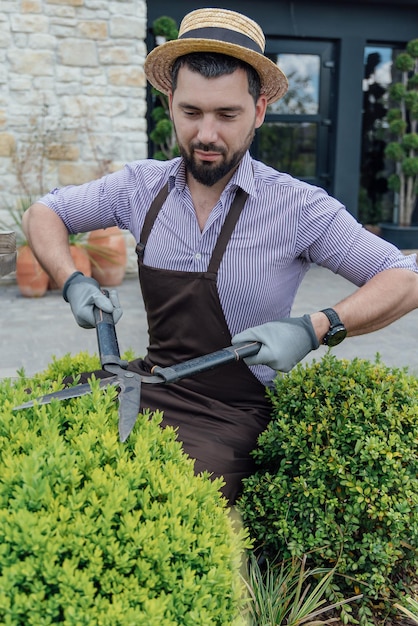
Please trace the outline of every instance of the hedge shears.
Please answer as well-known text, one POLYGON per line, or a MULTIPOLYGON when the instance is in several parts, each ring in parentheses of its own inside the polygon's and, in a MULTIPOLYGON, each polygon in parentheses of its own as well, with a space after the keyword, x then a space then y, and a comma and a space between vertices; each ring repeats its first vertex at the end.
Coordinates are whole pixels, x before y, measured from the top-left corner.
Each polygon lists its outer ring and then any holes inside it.
MULTIPOLYGON (((99 387, 105 387, 111 384, 119 389, 118 397, 119 403, 118 413, 120 418, 118 426, 120 441, 125 442, 134 427, 140 409, 141 391, 141 384, 169 384, 231 362, 238 361, 255 354, 259 351, 261 344, 257 342, 247 342, 235 344, 214 352, 168 367, 153 366, 150 375, 141 375, 127 369, 128 363, 121 359, 114 321, 111 313, 107 313, 96 307, 94 311, 99 354, 102 369, 111 375, 99 380, 99 387)), ((89 383, 83 383, 41 396, 14 408, 15 411, 32 407, 36 404, 47 404, 54 400, 65 400, 79 397, 91 393, 91 387, 89 383)))

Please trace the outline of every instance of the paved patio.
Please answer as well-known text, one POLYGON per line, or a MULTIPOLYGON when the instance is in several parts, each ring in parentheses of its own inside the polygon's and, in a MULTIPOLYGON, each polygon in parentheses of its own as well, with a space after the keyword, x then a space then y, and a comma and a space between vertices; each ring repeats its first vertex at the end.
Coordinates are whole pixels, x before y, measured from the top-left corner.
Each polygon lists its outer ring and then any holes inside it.
MULTIPOLYGON (((57 357, 86 350, 92 353, 97 352, 96 334, 94 330, 86 330, 77 326, 69 306, 63 299, 59 291, 50 291, 41 299, 21 297, 16 284, 12 283, 0 285, 1 310, 0 315, 0 343, 1 349, 0 378, 15 377, 18 369, 24 368, 26 375, 30 376, 46 367, 53 355, 57 357)), ((335 354, 341 358, 359 357, 374 360, 377 351, 385 363, 392 367, 408 366, 411 372, 418 374, 418 309, 386 328, 371 334, 348 339, 334 349, 335 354)), ((313 266, 307 275, 298 293, 292 314, 296 316, 331 306, 355 290, 352 284, 322 268, 313 266)), ((138 356, 144 354, 147 344, 147 334, 145 313, 136 276, 128 275, 118 289, 120 301, 125 313, 117 326, 118 339, 121 352, 130 347, 138 356)), ((304 360, 319 359, 326 349, 322 347, 312 354, 304 360)))

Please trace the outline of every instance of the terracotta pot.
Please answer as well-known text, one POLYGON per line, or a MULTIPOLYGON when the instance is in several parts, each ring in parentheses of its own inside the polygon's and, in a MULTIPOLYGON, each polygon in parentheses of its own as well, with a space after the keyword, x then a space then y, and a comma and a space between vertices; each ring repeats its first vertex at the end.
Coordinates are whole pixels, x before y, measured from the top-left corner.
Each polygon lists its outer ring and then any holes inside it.
POLYGON ((88 237, 88 249, 91 265, 92 277, 96 279, 100 285, 107 286, 116 286, 122 283, 125 274, 127 255, 126 244, 123 232, 117 226, 104 229, 96 230, 91 232, 88 237))
POLYGON ((16 263, 16 278, 17 284, 22 295, 26 297, 40 297, 44 296, 48 288, 49 277, 38 262, 29 247, 25 245, 19 248, 16 263))
POLYGON ((77 270, 81 271, 85 276, 91 276, 91 264, 89 254, 87 250, 84 247, 76 245, 71 245, 70 250, 71 254, 76 266, 77 270))
MULTIPOLYGON (((71 255, 78 271, 80 271, 86 276, 91 276, 91 266, 89 254, 85 248, 81 246, 77 245, 71 245, 70 248, 71 255)), ((53 279, 49 279, 48 289, 53 290, 58 289, 58 286, 53 279)))

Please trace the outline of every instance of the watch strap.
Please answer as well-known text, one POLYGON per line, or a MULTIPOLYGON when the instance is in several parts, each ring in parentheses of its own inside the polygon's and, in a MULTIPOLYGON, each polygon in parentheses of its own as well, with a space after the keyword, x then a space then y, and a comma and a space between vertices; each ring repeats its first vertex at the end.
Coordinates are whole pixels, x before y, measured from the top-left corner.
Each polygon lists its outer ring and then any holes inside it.
POLYGON ((330 308, 327 308, 320 311, 325 314, 327 317, 330 323, 330 328, 332 328, 336 326, 343 325, 337 313, 334 309, 330 308))

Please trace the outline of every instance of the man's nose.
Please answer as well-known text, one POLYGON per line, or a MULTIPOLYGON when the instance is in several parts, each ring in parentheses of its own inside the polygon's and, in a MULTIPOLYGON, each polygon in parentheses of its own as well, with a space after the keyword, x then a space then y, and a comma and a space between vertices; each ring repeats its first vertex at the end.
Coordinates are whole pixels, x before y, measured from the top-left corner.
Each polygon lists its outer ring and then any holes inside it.
POLYGON ((208 144, 215 143, 217 138, 217 129, 215 120, 209 117, 203 117, 200 121, 198 132, 198 140, 204 144, 208 144))

